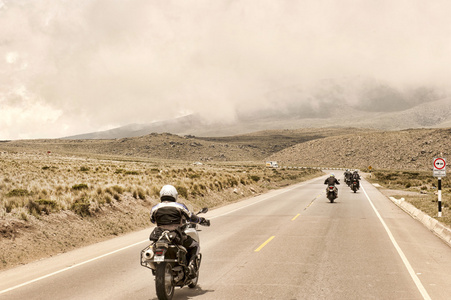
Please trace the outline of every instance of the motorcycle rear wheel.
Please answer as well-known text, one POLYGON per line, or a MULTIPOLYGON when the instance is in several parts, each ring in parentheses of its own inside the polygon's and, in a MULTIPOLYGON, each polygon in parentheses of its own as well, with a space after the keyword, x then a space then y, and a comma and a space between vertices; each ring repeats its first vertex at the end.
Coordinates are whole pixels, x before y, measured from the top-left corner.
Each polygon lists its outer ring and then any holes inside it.
POLYGON ((172 300, 174 293, 174 287, 172 269, 172 264, 165 262, 156 265, 156 271, 155 284, 157 296, 159 300, 172 300))

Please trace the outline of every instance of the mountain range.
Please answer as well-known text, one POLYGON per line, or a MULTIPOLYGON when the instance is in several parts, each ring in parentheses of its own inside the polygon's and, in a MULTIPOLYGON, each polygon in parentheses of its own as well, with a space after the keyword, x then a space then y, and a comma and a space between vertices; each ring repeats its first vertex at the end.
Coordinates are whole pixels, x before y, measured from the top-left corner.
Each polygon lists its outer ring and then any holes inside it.
POLYGON ((63 139, 111 139, 144 136, 153 133, 168 133, 180 135, 186 135, 212 137, 229 136, 254 132, 265 130, 284 129, 319 128, 328 128, 332 127, 341 128, 349 127, 382 130, 398 130, 420 128, 442 128, 451 127, 451 98, 442 98, 442 99, 416 104, 406 108, 395 111, 368 110, 367 105, 361 108, 337 100, 325 103, 315 109, 310 106, 303 104, 288 110, 269 109, 261 110, 256 109, 254 113, 238 115, 236 120, 228 122, 216 122, 208 121, 198 114, 192 114, 177 118, 143 124, 131 124, 109 130, 88 133, 65 137, 63 139), (321 112, 324 106, 328 107, 323 116, 321 112))

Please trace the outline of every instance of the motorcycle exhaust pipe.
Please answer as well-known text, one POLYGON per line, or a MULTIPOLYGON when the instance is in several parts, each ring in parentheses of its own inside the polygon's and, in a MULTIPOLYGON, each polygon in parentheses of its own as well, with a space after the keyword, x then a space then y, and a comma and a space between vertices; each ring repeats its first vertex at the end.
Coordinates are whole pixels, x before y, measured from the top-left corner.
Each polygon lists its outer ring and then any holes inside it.
POLYGON ((151 249, 149 249, 145 251, 144 255, 147 260, 149 260, 153 258, 154 254, 153 250, 151 249))

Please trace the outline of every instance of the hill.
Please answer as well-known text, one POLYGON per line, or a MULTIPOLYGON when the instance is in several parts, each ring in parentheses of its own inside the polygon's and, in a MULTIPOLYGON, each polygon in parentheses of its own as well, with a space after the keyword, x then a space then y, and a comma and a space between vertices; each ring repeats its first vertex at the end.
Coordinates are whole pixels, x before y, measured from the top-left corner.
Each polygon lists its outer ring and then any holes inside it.
POLYGON ((396 131, 387 131, 351 128, 310 128, 291 130, 269 130, 234 136, 212 137, 180 136, 166 133, 162 134, 155 133, 140 137, 104 140, 25 140, 0 143, 0 150, 20 152, 49 152, 70 155, 102 156, 152 160, 168 160, 188 162, 231 162, 250 161, 262 163, 266 160, 278 161, 279 165, 294 166, 313 166, 364 168, 370 166, 379 169, 431 170, 433 157, 447 156, 451 147, 451 129, 412 129, 396 131))
POLYGON ((434 157, 449 156, 451 147, 451 129, 411 129, 399 131, 376 131, 365 133, 350 134, 339 136, 334 136, 302 143, 283 150, 268 157, 269 160, 276 160, 285 165, 318 166, 360 168, 365 169, 370 165, 375 169, 414 170, 432 170, 432 161, 434 157))
POLYGON ((161 134, 153 133, 145 136, 119 139, 91 140, 72 140, 62 139, 40 140, 21 140, 2 143, 0 149, 19 152, 49 152, 70 155, 93 155, 114 156, 138 158, 189 161, 262 161, 267 157, 274 153, 297 144, 311 140, 324 138, 330 136, 347 134, 361 130, 349 128, 327 128, 321 129, 277 130, 257 132, 250 134, 222 137, 208 137, 182 136, 166 133, 161 134))

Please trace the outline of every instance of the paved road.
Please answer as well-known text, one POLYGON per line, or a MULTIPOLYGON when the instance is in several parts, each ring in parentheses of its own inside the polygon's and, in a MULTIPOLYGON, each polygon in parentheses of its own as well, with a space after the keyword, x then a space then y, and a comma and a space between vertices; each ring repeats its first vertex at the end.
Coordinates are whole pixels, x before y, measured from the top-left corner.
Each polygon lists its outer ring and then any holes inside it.
MULTIPOLYGON (((175 299, 420 299, 451 299, 451 248, 432 233, 397 207, 366 181, 362 181, 363 188, 355 194, 343 183, 339 188, 339 197, 333 205, 325 199, 323 177, 210 211, 206 216, 212 220, 212 226, 208 228, 202 227, 201 238, 203 261, 198 289, 176 289, 175 299)), ((8 271, 0 273, 0 299, 156 299, 152 272, 139 265, 139 252, 147 243, 148 229, 8 271)))

